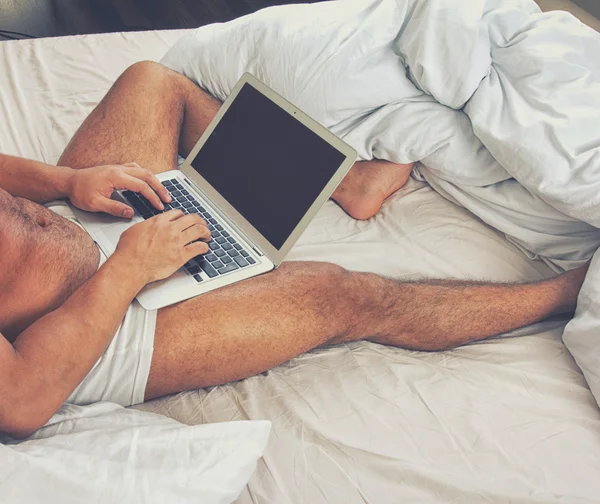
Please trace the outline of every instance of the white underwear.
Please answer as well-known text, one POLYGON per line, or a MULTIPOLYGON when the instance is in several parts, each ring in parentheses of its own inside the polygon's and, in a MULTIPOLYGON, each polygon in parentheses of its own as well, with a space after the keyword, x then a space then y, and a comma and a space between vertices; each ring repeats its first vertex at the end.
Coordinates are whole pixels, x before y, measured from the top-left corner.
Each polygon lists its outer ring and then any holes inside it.
MULTIPOLYGON (((157 311, 146 311, 135 299, 128 309, 122 322, 108 347, 85 378, 69 397, 67 402, 79 405, 85 405, 101 401, 110 401, 126 407, 143 402, 152 359, 157 311)), ((56 201, 46 205, 50 210, 79 225, 75 216, 67 204, 62 201, 56 201)), ((106 261, 106 257, 101 253, 100 266, 106 261)))

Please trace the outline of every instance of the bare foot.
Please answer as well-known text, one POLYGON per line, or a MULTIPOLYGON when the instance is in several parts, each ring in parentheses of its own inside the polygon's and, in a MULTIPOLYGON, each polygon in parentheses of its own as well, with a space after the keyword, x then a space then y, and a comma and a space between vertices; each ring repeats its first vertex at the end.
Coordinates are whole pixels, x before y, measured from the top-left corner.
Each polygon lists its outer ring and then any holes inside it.
POLYGON ((414 163, 406 165, 392 163, 387 161, 374 160, 370 161, 364 161, 356 163, 331 196, 348 214, 356 219, 365 220, 374 216, 380 209, 385 199, 405 185, 410 175, 414 163))

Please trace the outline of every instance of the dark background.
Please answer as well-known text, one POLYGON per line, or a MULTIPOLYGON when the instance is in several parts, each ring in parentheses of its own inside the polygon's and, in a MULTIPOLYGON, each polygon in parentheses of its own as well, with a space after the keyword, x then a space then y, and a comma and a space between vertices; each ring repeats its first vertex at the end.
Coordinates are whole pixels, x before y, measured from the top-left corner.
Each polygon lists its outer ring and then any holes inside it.
MULTIPOLYGON (((37 37, 44 37, 122 31, 187 28, 191 28, 211 23, 227 21, 269 6, 294 3, 313 3, 309 0, 0 0, 0 31, 5 30, 20 32, 37 37)), ((6 39, 0 35, 0 40, 6 39)))
MULTIPOLYGON (((311 3, 318 0, 0 0, 0 30, 21 32, 37 37, 43 37, 121 31, 186 28, 191 28, 211 23, 227 21, 269 6, 291 3, 311 3)), ((600 19, 600 0, 574 0, 572 1, 600 19)), ((0 35, 0 41, 12 36, 4 32, 6 36, 0 35)))

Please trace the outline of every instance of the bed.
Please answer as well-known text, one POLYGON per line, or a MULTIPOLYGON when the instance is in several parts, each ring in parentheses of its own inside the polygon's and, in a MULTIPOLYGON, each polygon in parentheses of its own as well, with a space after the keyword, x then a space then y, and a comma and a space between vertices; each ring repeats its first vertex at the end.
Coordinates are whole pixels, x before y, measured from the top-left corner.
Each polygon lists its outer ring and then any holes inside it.
MULTIPOLYGON (((236 502, 242 504, 445 502, 585 503, 600 502, 600 411, 581 373, 560 339, 565 321, 556 319, 528 328, 522 332, 445 352, 427 353, 390 348, 371 343, 358 343, 314 350, 268 372, 237 383, 165 397, 136 407, 168 416, 190 425, 244 419, 268 419, 273 423, 269 443, 253 477, 236 502)), ((288 258, 331 261, 348 268, 408 279, 427 277, 517 281, 543 279, 553 274, 541 261, 531 261, 505 238, 465 211, 442 198, 424 183, 414 180, 386 202, 380 214, 366 222, 354 221, 332 202, 327 203, 288 258)), ((115 79, 129 64, 141 60, 159 60, 185 31, 166 31, 98 35, 0 43, 0 152, 55 163, 71 135, 115 79)))

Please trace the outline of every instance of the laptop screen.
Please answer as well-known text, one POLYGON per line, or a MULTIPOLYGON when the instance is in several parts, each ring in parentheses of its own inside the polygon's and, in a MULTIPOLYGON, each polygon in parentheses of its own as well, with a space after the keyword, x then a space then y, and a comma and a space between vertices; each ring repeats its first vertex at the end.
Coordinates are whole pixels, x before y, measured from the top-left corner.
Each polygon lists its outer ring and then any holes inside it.
POLYGON ((246 83, 192 162, 192 167, 203 177, 276 248, 280 249, 329 181, 346 158, 342 153, 250 85, 246 83))

